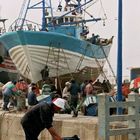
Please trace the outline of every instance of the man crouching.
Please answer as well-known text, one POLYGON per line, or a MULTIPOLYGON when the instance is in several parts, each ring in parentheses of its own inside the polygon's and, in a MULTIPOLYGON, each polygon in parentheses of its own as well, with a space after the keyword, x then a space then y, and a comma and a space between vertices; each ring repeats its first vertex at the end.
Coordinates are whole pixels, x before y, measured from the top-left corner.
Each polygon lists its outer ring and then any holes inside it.
POLYGON ((66 102, 65 100, 60 98, 57 98, 53 100, 52 103, 48 104, 50 103, 44 102, 40 103, 35 106, 25 114, 21 120, 21 124, 23 128, 25 134, 26 140, 38 140, 38 137, 40 133, 43 129, 47 128, 49 132, 52 136, 54 140, 62 140, 62 139, 59 135, 55 130, 52 125, 54 113, 56 111, 58 111, 65 108, 65 104, 66 102))

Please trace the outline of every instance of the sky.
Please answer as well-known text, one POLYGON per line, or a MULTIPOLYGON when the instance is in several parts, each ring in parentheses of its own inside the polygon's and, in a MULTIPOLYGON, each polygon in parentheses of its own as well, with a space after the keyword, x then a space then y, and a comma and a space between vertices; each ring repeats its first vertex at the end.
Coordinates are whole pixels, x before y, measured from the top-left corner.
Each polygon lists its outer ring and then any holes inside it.
MULTIPOLYGON (((140 1, 138 0, 122 0, 123 2, 123 32, 122 45, 123 49, 122 52, 123 60, 122 64, 123 70, 123 79, 128 78, 129 78, 130 73, 130 69, 134 67, 140 67, 140 60, 139 62, 140 56, 140 7, 139 9, 140 1)), ((116 75, 117 67, 117 58, 118 44, 117 46, 118 38, 118 1, 120 0, 98 0, 101 1, 105 12, 107 17, 107 19, 105 22, 105 26, 103 26, 103 22, 100 22, 96 24, 92 25, 90 25, 92 29, 95 33, 100 35, 103 38, 109 38, 114 35, 114 39, 112 47, 109 56, 109 60, 112 67, 116 75)), ((7 18, 8 20, 6 23, 6 27, 8 28, 14 20, 18 17, 21 7, 23 0, 0 0, 0 17, 3 18, 7 18)), ((97 13, 99 12, 96 8, 96 11, 92 11, 97 13)), ((39 15, 33 14, 35 18, 39 15)), ((105 68, 108 68, 108 64, 106 64, 105 68)))

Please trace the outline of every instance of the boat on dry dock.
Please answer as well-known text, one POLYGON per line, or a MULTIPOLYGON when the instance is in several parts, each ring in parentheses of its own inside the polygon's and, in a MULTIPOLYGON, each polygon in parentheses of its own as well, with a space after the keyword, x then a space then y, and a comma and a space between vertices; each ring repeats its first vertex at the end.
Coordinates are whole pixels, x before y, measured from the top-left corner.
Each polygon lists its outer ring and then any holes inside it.
POLYGON ((79 76, 79 79, 95 79, 99 76, 109 54, 111 48, 113 36, 109 39, 102 39, 95 35, 91 37, 88 37, 89 29, 86 23, 92 22, 96 22, 102 20, 101 18, 94 18, 93 14, 89 19, 86 18, 87 10, 88 6, 94 5, 95 1, 93 0, 84 1, 80 0, 71 0, 59 1, 57 8, 51 4, 57 5, 56 1, 50 0, 43 0, 37 3, 32 3, 31 0, 26 0, 23 5, 21 14, 23 18, 19 17, 11 26, 9 32, 3 34, 0 38, 0 43, 4 45, 8 49, 9 54, 17 68, 20 73, 32 81, 37 82, 42 79, 41 71, 47 66, 49 70, 49 77, 67 77, 72 77, 79 76), (30 9, 41 9, 43 14, 42 15, 42 26, 26 19, 27 14, 30 9), (61 5, 64 4, 64 6, 61 5))

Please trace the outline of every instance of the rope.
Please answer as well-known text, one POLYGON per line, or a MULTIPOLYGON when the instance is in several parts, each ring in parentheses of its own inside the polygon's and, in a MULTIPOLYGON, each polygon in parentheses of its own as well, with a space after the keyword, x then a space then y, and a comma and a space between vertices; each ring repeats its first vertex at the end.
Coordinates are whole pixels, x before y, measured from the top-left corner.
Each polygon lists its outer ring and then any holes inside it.
MULTIPOLYGON (((60 89, 60 90, 62 94, 62 90, 61 81, 59 75, 59 65, 60 55, 59 57, 60 53, 60 49, 59 47, 58 53, 57 57, 58 55, 57 60, 59 60, 55 62, 57 62, 57 72, 58 82, 60 89)), ((60 46, 60 43, 59 44, 60 46)))
POLYGON ((81 56, 78 63, 76 68, 75 71, 76 73, 77 69, 78 71, 80 67, 82 63, 82 62, 84 59, 84 57, 86 53, 89 46, 90 45, 87 45, 85 51, 83 55, 81 55, 81 56))
MULTIPOLYGON (((52 44, 51 42, 50 45, 49 50, 47 54, 46 65, 44 66, 49 66, 47 65, 48 63, 48 59, 49 57, 52 44)), ((42 76, 42 79, 44 79, 45 75, 45 70, 42 76)))
MULTIPOLYGON (((97 58, 95 57, 93 58, 95 58, 96 63, 99 68, 100 68, 101 74, 103 77, 107 79, 107 78, 103 70, 103 68, 100 64, 97 58)), ((96 51, 92 51, 94 50, 90 47, 91 50, 93 55, 94 56, 94 52, 96 51)))
POLYGON ((106 20, 107 18, 107 16, 104 8, 102 2, 102 0, 100 0, 101 7, 103 11, 105 18, 106 20))
POLYGON ((64 55, 64 58, 66 59, 64 59, 67 65, 69 72, 70 73, 72 78, 73 78, 73 74, 70 72, 70 68, 65 54, 64 50, 62 48, 62 51, 64 55))
MULTIPOLYGON (((107 80, 107 76, 105 74, 103 70, 103 66, 101 66, 97 58, 95 57, 94 57, 95 59, 97 65, 100 69, 101 74, 104 78, 105 79, 107 80)), ((113 70, 110 63, 104 50, 101 45, 100 47, 102 50, 108 64, 110 69, 111 69, 111 71, 115 79, 116 82, 116 78, 113 70)), ((94 51, 90 46, 91 52, 92 50, 93 56, 94 56, 94 51)), ((88 46, 87 44, 86 51, 88 47, 88 46)), ((109 86, 109 85, 108 84, 108 86, 109 86)))
POLYGON ((111 65, 108 59, 104 50, 102 46, 99 47, 101 48, 103 52, 107 62, 111 71, 116 82, 117 84, 117 80, 115 74, 111 65))

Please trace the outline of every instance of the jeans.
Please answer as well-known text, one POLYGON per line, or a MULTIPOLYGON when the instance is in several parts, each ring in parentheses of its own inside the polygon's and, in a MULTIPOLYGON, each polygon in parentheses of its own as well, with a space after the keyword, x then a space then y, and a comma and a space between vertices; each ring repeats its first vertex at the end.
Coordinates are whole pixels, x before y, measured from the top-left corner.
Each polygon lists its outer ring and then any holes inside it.
POLYGON ((3 106, 3 110, 8 110, 8 107, 7 107, 10 100, 10 96, 6 94, 3 94, 3 102, 4 102, 3 106))

